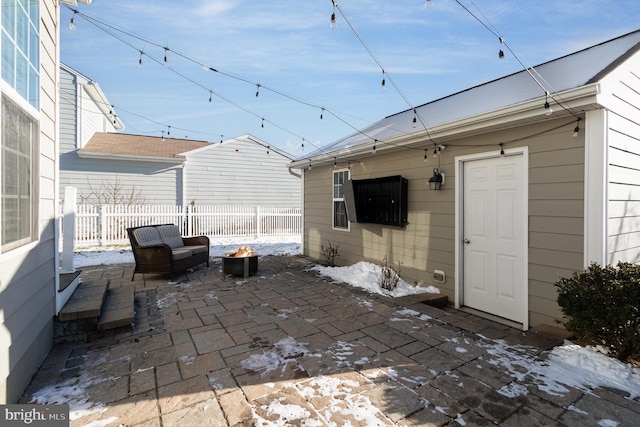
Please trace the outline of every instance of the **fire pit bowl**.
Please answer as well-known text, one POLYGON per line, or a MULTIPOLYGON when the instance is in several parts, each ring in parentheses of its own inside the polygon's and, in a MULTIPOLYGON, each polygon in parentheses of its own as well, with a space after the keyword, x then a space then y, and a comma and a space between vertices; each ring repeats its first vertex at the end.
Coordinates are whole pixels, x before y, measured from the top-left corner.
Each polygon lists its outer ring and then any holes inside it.
POLYGON ((222 255, 222 266, 223 274, 246 277, 248 277, 256 274, 258 267, 258 256, 251 248, 244 246, 233 252, 222 255))

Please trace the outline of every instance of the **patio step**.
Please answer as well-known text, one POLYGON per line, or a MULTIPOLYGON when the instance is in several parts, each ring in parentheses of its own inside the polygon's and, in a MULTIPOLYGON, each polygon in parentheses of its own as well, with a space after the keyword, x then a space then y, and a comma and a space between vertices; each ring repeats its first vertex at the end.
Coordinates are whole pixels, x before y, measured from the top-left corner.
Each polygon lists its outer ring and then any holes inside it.
POLYGON ((135 316, 134 305, 135 293, 134 284, 126 284, 119 287, 109 288, 105 300, 102 311, 97 322, 97 329, 101 331, 112 329, 130 325, 134 323, 135 316))
POLYGON ((97 318, 100 314, 106 292, 107 292, 109 280, 103 280, 101 281, 95 281, 81 282, 71 297, 62 309, 58 315, 58 320, 62 322, 80 319, 97 318))
POLYGON ((419 303, 423 303, 429 305, 440 308, 446 307, 448 304, 448 298, 446 295, 427 293, 421 293, 419 294, 409 295, 392 299, 396 303, 403 306, 407 306, 419 303))

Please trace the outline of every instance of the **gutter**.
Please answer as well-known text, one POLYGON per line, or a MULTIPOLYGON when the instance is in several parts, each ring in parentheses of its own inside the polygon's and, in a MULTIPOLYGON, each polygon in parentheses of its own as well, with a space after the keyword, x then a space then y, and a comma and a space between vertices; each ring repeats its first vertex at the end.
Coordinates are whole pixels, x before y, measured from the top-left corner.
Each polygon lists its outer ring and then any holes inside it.
POLYGON ((119 154, 102 153, 88 152, 80 150, 77 153, 80 158, 87 159, 127 161, 139 161, 159 163, 170 163, 178 165, 185 164, 186 158, 144 156, 142 156, 119 154))

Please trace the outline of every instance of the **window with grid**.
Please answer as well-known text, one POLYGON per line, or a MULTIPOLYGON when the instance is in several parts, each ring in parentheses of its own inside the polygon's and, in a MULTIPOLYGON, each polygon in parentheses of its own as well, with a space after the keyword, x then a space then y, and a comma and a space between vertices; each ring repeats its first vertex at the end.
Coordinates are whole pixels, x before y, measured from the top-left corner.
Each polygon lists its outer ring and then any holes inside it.
POLYGON ((341 171, 334 171, 333 176, 333 228, 342 229, 349 229, 349 225, 344 197, 343 185, 349 180, 349 170, 343 170, 341 171))
POLYGON ((0 27, 1 31, 0 46, 1 89, 0 150, 1 252, 9 250, 37 240, 38 193, 37 189, 38 177, 37 164, 39 149, 39 110, 40 88, 39 71, 40 67, 39 56, 40 45, 39 30, 39 0, 2 0, 0 27))

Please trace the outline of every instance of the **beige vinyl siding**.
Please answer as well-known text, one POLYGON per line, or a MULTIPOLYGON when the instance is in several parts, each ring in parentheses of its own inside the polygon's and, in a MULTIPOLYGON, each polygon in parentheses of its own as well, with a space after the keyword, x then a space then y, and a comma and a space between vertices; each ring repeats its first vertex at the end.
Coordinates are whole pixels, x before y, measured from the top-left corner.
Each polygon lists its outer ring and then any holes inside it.
POLYGON ((185 168, 185 203, 195 202, 196 205, 274 205, 296 207, 301 205, 301 186, 300 177, 292 173, 288 168, 291 159, 276 152, 265 147, 252 141, 236 140, 213 145, 187 154, 187 160, 185 168))
POLYGON ((57 33, 57 2, 43 1, 40 8, 40 36, 41 40, 40 59, 40 145, 38 174, 39 178, 38 228, 39 240, 32 244, 0 254, 0 277, 1 321, 0 358, 3 362, 0 366, 0 403, 15 403, 50 350, 53 342, 53 320, 55 312, 55 279, 57 272, 54 255, 55 249, 54 223, 55 219, 55 158, 57 154, 56 141, 57 33))
POLYGON ((608 264, 615 264, 619 261, 638 263, 640 259, 640 97, 640 77, 636 67, 635 71, 627 69, 611 76, 609 88, 611 92, 608 116, 608 153, 609 169, 607 190, 608 194, 607 246, 608 264))
POLYGON ((583 268, 584 150, 584 137, 571 138, 575 122, 565 118, 498 132, 444 142, 446 149, 440 153, 440 169, 445 175, 445 183, 441 191, 429 191, 427 181, 439 163, 431 155, 433 142, 425 140, 424 145, 389 153, 379 149, 378 154, 351 161, 351 179, 372 178, 400 174, 409 180, 408 223, 404 229, 377 225, 352 223, 350 232, 331 230, 331 192, 332 166, 314 166, 311 171, 305 171, 305 187, 304 210, 305 220, 304 253, 310 257, 322 260, 321 245, 333 244, 339 246, 338 264, 349 265, 364 259, 380 265, 386 254, 390 264, 396 269, 400 262, 401 276, 410 283, 436 286, 453 301, 454 296, 455 270, 455 187, 454 160, 456 156, 492 151, 499 154, 499 142, 527 139, 504 146, 508 148, 529 146, 529 287, 530 325, 551 324, 560 316, 554 283, 560 278, 583 268), (433 271, 437 269, 444 271, 447 277, 444 285, 433 281, 433 271), (532 137, 541 131, 566 124, 560 129, 532 137), (430 148, 428 159, 424 164, 424 148, 430 148))

